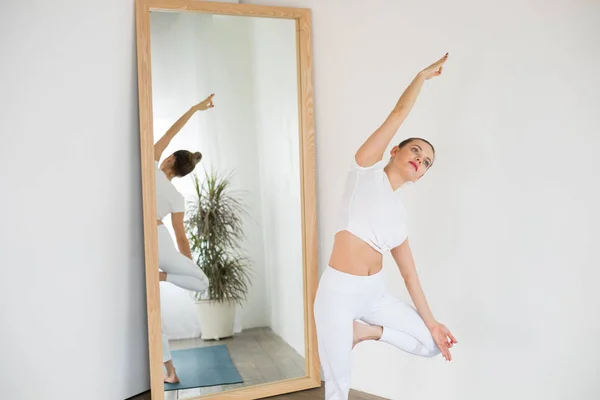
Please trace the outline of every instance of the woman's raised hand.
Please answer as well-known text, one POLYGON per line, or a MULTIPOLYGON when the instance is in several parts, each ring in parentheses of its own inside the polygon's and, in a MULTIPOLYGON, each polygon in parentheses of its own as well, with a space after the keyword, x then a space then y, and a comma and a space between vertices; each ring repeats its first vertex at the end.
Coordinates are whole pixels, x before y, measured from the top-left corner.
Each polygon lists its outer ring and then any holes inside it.
POLYGON ((426 68, 425 69, 421 71, 421 75, 427 80, 437 76, 439 76, 442 74, 443 68, 444 63, 447 61, 448 57, 448 53, 446 53, 443 57, 426 68))
POLYGON ((214 104, 212 103, 212 99, 214 95, 214 93, 213 93, 201 102, 192 107, 196 111, 200 110, 201 111, 209 109, 214 107, 214 104))

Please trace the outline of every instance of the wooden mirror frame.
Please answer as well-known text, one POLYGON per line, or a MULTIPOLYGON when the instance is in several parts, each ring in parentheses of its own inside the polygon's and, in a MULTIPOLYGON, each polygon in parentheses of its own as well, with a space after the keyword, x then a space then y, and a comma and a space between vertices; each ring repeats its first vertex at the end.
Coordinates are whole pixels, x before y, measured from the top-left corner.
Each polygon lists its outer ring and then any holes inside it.
POLYGON ((298 84, 301 205, 303 259, 303 276, 305 347, 305 377, 289 379, 235 389, 194 398, 245 399, 256 399, 319 387, 321 383, 320 366, 317 350, 317 341, 313 313, 313 307, 318 280, 318 259, 313 102, 311 24, 310 9, 225 3, 191 0, 136 0, 136 25, 141 162, 147 306, 151 395, 152 400, 164 400, 164 386, 162 364, 161 319, 159 286, 154 162, 154 149, 150 37, 150 11, 162 10, 226 15, 294 19, 296 23, 297 79, 298 84))

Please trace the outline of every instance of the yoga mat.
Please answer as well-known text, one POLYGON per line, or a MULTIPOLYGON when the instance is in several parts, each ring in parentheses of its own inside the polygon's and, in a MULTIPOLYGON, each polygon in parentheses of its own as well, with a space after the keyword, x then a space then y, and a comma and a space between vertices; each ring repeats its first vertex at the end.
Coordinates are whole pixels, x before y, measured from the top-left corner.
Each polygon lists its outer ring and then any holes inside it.
POLYGON ((242 383, 243 381, 239 373, 234 365, 230 356, 226 345, 211 346, 171 351, 173 363, 180 381, 176 384, 164 383, 165 391, 195 388, 229 384, 242 383))

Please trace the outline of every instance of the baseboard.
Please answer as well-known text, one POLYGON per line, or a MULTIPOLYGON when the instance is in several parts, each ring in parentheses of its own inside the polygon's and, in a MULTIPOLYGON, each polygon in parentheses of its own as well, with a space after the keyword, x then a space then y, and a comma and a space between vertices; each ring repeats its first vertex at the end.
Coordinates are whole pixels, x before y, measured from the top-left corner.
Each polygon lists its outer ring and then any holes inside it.
POLYGON ((151 397, 151 392, 152 391, 148 390, 123 400, 144 400, 148 399, 149 400, 151 397))

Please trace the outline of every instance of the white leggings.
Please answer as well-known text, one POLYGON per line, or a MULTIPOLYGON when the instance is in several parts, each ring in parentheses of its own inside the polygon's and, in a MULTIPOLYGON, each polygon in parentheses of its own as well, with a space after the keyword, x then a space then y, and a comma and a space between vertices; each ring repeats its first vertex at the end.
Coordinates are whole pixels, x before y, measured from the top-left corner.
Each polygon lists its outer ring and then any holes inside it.
POLYGON ((179 252, 176 248, 168 229, 163 225, 158 225, 158 253, 159 269, 167 273, 167 282, 187 290, 199 292, 204 291, 208 286, 209 282, 203 271, 190 259, 179 252))
POLYGON ((388 343, 410 354, 425 357, 432 357, 438 355, 440 351, 419 314, 412 306, 394 297, 386 291, 383 270, 372 276, 358 276, 345 273, 328 266, 320 279, 314 306, 314 311, 318 341, 318 350, 325 381, 325 400, 347 400, 350 386, 351 364, 351 355, 353 339, 353 320, 360 320, 368 324, 382 326, 383 332, 380 341, 388 343))
MULTIPOLYGON (((164 363, 171 360, 172 359, 170 350, 169 341, 167 336, 164 332, 164 329, 161 325, 162 352, 162 359, 163 363, 164 363)), ((162 322, 161 320, 161 324, 162 326, 162 322)))
MULTIPOLYGON (((190 259, 179 252, 176 248, 168 229, 163 225, 158 225, 158 255, 159 269, 168 274, 166 281, 186 290, 201 292, 208 288, 209 283, 208 279, 202 270, 190 259)), ((169 361, 171 358, 167 336, 162 332, 163 362, 169 361)))

